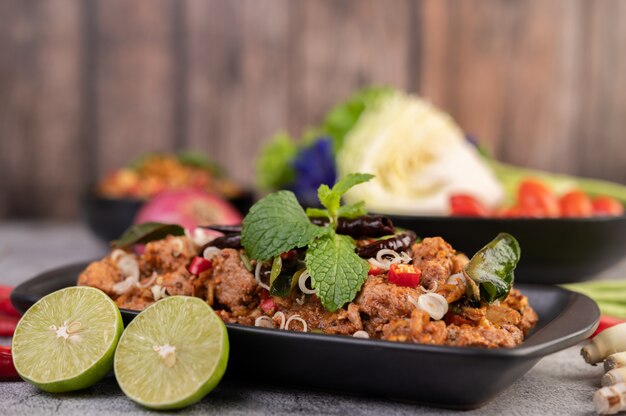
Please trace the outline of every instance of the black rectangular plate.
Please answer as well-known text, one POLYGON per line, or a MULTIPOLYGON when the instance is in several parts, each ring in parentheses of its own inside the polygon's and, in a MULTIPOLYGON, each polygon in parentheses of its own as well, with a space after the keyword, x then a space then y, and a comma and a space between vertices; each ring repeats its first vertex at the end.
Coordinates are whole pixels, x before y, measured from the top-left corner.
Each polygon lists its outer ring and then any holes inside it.
MULTIPOLYGON (((504 390, 534 366, 542 357, 576 344, 590 335, 597 326, 600 315, 597 305, 588 297, 556 287, 518 284, 518 288, 528 297, 531 305, 539 315, 539 322, 522 345, 509 349, 491 349, 426 345, 351 338, 353 337, 284 331, 231 324, 227 325, 231 348, 227 376, 232 381, 240 380, 302 387, 354 394, 371 395, 447 408, 470 409, 479 407, 504 390)), ((24 311, 43 296, 62 288, 74 285, 78 275, 88 263, 81 263, 45 272, 19 285, 11 294, 11 299, 17 310, 24 311)), ((124 320, 127 324, 139 312, 121 309, 124 320)))
POLYGON ((623 260, 626 255, 626 216, 581 218, 487 218, 432 216, 410 216, 388 215, 397 226, 413 230, 421 237, 440 236, 457 250, 470 254, 475 253, 500 232, 506 232, 516 237, 522 249, 522 255, 516 271, 517 283, 556 284, 589 280, 604 270, 623 260))

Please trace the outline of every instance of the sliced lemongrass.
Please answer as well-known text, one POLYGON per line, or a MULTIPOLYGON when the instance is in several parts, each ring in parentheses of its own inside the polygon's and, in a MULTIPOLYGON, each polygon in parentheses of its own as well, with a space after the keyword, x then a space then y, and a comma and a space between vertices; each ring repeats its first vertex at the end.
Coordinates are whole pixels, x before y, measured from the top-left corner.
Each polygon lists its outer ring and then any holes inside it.
POLYGON ((118 269, 122 272, 125 277, 131 277, 138 281, 139 277, 139 266, 137 261, 134 255, 128 253, 123 256, 119 256, 116 262, 118 269))
POLYGON ((218 254, 219 254, 221 250, 219 248, 215 247, 207 247, 203 252, 203 256, 206 260, 210 260, 218 254))
POLYGON ((307 294, 314 294, 316 290, 312 289, 309 289, 306 285, 306 281, 310 279, 310 274, 305 270, 300 276, 298 280, 298 286, 302 293, 307 294))
POLYGON ((127 277, 126 279, 113 285, 112 290, 117 294, 123 294, 127 292, 131 289, 135 287, 137 287, 138 282, 138 278, 132 277, 127 277))
POLYGON ((261 281, 261 279, 260 275, 262 266, 262 262, 258 261, 256 265, 255 270, 255 279, 260 287, 261 287, 269 291, 270 287, 266 284, 261 281))
POLYGON ((272 318, 264 315, 257 318, 255 320, 254 326, 257 327, 273 328, 275 327, 272 318))
POLYGON ((441 320, 448 310, 448 304, 446 300, 442 295, 435 293, 427 293, 420 296, 417 300, 417 308, 429 314, 430 317, 435 320, 441 320))
POLYGON ((117 263, 118 258, 122 256, 124 256, 128 254, 127 252, 121 249, 114 249, 110 254, 110 259, 117 263))
POLYGON ((390 264, 388 261, 380 262, 374 258, 369 258, 367 262, 373 266, 385 271, 389 270, 390 264))
POLYGON ((429 293, 433 293, 437 291, 438 287, 438 282, 436 281, 434 281, 432 285, 433 287, 429 289, 423 288, 424 292, 429 293))
POLYGON ((295 300, 297 304, 302 305, 303 305, 305 301, 305 296, 307 295, 303 294, 300 298, 296 298, 295 300))
POLYGON ((303 328, 302 332, 308 332, 308 327, 307 323, 301 316, 296 314, 297 315, 293 315, 287 319, 287 320, 284 327, 285 330, 289 330, 289 326, 291 322, 296 321, 300 322, 302 324, 303 328))
POLYGON ((464 282, 465 281, 465 277, 463 273, 462 272, 458 272, 460 273, 453 274, 449 277, 448 278, 446 282, 448 284, 458 285, 460 282, 464 282))
POLYGON ((166 288, 162 287, 159 285, 155 285, 150 288, 154 300, 157 301, 162 298, 163 298, 167 297, 166 288))
POLYGON ((378 262, 383 262, 385 259, 386 261, 385 256, 389 256, 393 257, 393 259, 401 258, 400 254, 397 252, 393 250, 389 249, 382 249, 377 252, 376 256, 376 260, 380 261, 378 262))
POLYGON ((142 284, 138 282, 137 285, 139 287, 143 289, 150 287, 157 279, 158 276, 156 272, 153 272, 153 273, 150 278, 146 283, 142 284))
POLYGON ((184 251, 185 246, 184 242, 182 238, 175 238, 172 244, 173 244, 174 248, 172 252, 172 256, 176 257, 180 256, 184 251))
POLYGON ((354 332, 353 337, 358 338, 368 339, 370 338, 369 335, 366 331, 362 330, 357 330, 359 331, 354 332))

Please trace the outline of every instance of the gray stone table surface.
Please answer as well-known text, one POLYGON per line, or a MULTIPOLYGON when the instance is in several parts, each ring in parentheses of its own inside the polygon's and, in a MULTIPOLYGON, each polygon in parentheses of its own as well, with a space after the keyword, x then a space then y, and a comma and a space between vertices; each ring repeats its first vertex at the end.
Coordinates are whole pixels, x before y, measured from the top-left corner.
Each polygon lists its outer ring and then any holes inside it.
MULTIPOLYGON (((592 367, 583 363, 577 346, 544 358, 528 373, 502 394, 482 408, 473 411, 459 412, 437 409, 367 397, 357 397, 291 389, 261 387, 247 384, 221 385, 199 403, 176 414, 263 415, 312 415, 317 414, 340 415, 437 415, 457 413, 465 416, 476 415, 593 415, 592 394, 598 387, 602 371, 600 367, 592 367)), ((17 223, 0 223, 0 284, 17 284, 45 270, 72 262, 91 259, 106 253, 106 246, 97 240, 81 225, 25 222, 17 223)), ((23 382, 0 382, 0 415, 40 415, 51 414, 74 415, 109 414, 139 414, 156 413, 143 409, 124 397, 113 378, 109 377, 92 388, 71 394, 55 395, 44 393, 23 382)), ((603 277, 612 278, 622 277, 626 264, 622 263, 604 273, 603 277)), ((10 338, 0 338, 0 344, 10 344, 10 338)))

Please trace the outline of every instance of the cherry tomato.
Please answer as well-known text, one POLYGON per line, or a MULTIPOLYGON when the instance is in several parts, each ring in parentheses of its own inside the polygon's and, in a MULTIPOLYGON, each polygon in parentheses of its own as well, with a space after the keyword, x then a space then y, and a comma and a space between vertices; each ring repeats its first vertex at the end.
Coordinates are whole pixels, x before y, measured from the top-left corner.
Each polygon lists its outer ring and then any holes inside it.
POLYGON ((545 212, 543 209, 536 207, 523 207, 519 205, 514 206, 504 210, 504 211, 499 215, 506 218, 542 218, 546 217, 545 212))
POLYGON ((399 286, 410 287, 416 287, 420 282, 421 274, 421 270, 416 267, 412 265, 406 264, 392 264, 389 269, 388 278, 389 282, 395 284, 399 286))
POLYGON ((560 213, 558 198, 550 188, 542 182, 532 179, 525 179, 520 185, 518 189, 518 205, 523 208, 525 214, 533 213, 531 216, 554 217, 558 217, 560 213))
POLYGON ((624 207, 619 201, 614 198, 605 196, 600 196, 602 197, 597 197, 592 200, 593 211, 594 215, 599 216, 618 216, 623 215, 624 211, 624 207))
POLYGON ((482 204, 479 200, 470 195, 464 194, 458 194, 450 196, 450 202, 451 214, 455 216, 485 217, 492 215, 489 209, 482 204))
POLYGON ((583 191, 578 190, 574 190, 565 194, 561 197, 559 202, 561 210, 562 217, 591 217, 593 214, 593 206, 591 200, 583 191))

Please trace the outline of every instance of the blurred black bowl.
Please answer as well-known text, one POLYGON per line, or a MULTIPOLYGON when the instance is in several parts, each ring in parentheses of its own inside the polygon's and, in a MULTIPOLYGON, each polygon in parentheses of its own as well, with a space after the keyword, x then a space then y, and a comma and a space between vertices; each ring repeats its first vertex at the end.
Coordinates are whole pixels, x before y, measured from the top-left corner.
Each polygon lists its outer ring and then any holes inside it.
MULTIPOLYGON (((98 195, 93 192, 89 192, 83 199, 83 215, 89 228, 94 234, 107 243, 121 236, 124 231, 132 224, 137 213, 140 208, 145 201, 140 199, 128 198, 109 198, 98 195)), ((255 200, 255 195, 253 191, 249 190, 244 190, 239 195, 227 199, 244 217, 255 200)))
POLYGON ((500 232, 510 233, 519 241, 522 253, 520 262, 515 274, 516 281, 526 283, 552 284, 583 281, 594 278, 597 274, 622 260, 626 254, 626 216, 614 217, 540 219, 513 218, 428 217, 388 215, 396 226, 414 230, 420 237, 441 236, 456 249, 465 253, 470 257, 500 232))

